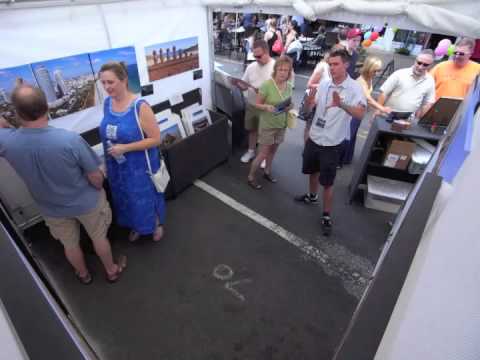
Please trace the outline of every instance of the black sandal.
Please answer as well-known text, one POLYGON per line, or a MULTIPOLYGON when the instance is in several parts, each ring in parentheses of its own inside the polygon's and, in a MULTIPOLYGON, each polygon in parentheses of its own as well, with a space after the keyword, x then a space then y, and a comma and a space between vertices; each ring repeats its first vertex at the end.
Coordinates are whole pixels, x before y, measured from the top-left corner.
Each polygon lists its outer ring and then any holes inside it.
POLYGON ((275 178, 271 176, 273 175, 266 173, 264 173, 263 176, 266 180, 272 183, 277 183, 278 180, 275 178))
POLYGON ((106 274, 106 278, 107 282, 111 283, 115 283, 120 277, 122 273, 125 269, 127 265, 127 257, 124 255, 120 255, 116 261, 117 269, 113 274, 106 274))
POLYGON ((249 186, 254 189, 256 190, 260 190, 262 188, 262 184, 261 186, 260 184, 256 182, 257 181, 253 179, 253 180, 248 179, 247 181, 249 186))

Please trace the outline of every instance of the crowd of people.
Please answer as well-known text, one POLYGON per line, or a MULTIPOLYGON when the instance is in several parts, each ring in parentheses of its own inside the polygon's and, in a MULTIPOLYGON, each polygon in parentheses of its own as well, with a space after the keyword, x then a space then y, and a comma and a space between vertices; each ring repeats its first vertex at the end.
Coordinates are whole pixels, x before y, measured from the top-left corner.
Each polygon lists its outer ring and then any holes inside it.
MULTIPOLYGON (((7 160, 24 181, 37 204, 53 237, 62 243, 65 255, 80 282, 87 285, 93 281, 80 246, 80 224, 85 228, 104 267, 107 281, 117 282, 127 265, 126 255, 113 256, 107 233, 112 221, 112 212, 103 187, 105 175, 111 192, 116 224, 130 229, 128 240, 135 241, 148 234, 155 241, 160 241, 164 235, 165 212, 164 194, 156 190, 150 176, 160 168, 161 160, 157 149, 161 142, 160 133, 151 106, 128 90, 128 75, 124 64, 112 62, 101 66, 99 78, 108 96, 104 103, 104 114, 99 129, 105 155, 105 168, 89 145, 77 133, 49 126, 48 103, 42 89, 26 85, 17 86, 11 96, 21 126, 15 127, 0 118, 0 156, 7 160)), ((369 106, 379 113, 388 114, 393 110, 411 112, 420 117, 442 96, 464 97, 475 78, 480 72, 480 65, 470 60, 475 44, 472 39, 462 38, 457 43, 452 58, 434 66, 434 53, 428 49, 420 52, 411 67, 395 71, 380 88, 380 96, 376 100, 371 95, 373 78, 382 68, 382 61, 374 56, 366 59, 357 78, 355 72, 356 54, 363 33, 354 27, 347 32, 345 42, 334 46, 317 66, 310 77, 299 115, 306 121, 302 170, 308 177, 308 192, 295 197, 296 201, 310 204, 318 202, 320 184, 323 188, 322 233, 328 236, 332 230, 331 217, 334 181, 338 167, 351 161, 358 127, 369 106)), ((275 61, 270 54, 276 34, 272 26, 269 38, 255 40, 252 44, 253 62, 247 66, 243 79, 238 85, 246 94, 245 126, 248 132, 248 151, 239 159, 245 163, 252 161, 247 178, 247 185, 258 191, 263 187, 257 178, 258 169, 263 167, 263 179, 271 183, 277 182, 272 172, 272 165, 279 146, 284 140, 293 103, 280 112, 276 106, 292 97, 293 60, 283 53, 275 61)), ((289 22, 290 31, 296 32, 296 23, 289 22)))
MULTIPOLYGON (((471 84, 480 72, 480 64, 470 60, 475 46, 474 40, 462 37, 457 41, 452 59, 434 65, 435 57, 431 49, 422 50, 416 57, 412 66, 393 72, 382 85, 377 100, 372 95, 374 78, 383 68, 382 60, 372 55, 366 58, 357 77, 356 66, 362 33, 359 29, 353 28, 347 31, 345 41, 333 46, 316 66, 307 83, 307 88, 299 110, 300 116, 305 122, 303 160, 302 171, 309 177, 307 193, 294 197, 296 201, 310 204, 318 202, 320 184, 323 188, 323 212, 321 220, 323 234, 329 236, 332 230, 332 215, 333 187, 337 169, 352 162, 358 128, 369 106, 377 115, 388 115, 393 111, 413 113, 413 118, 419 119, 428 111, 439 97, 465 97, 471 84)), ((252 46, 255 61, 247 66, 242 80, 251 86, 239 85, 247 94, 245 126, 249 134, 249 149, 239 160, 244 163, 252 162, 247 179, 248 185, 257 191, 263 187, 255 178, 259 167, 264 168, 263 178, 272 183, 277 182, 272 173, 272 162, 280 144, 284 141, 289 108, 279 114, 275 107, 291 94, 291 88, 288 84, 292 69, 292 60, 283 55, 273 61, 268 40, 256 40, 252 46)), ((272 38, 276 35, 271 28, 272 38)))

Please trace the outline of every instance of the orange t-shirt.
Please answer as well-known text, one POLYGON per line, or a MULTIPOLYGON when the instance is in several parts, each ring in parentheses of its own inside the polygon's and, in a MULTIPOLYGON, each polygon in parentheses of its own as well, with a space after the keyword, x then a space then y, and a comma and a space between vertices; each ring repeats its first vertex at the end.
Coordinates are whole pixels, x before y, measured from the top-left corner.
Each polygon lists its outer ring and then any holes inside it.
POLYGON ((449 60, 438 64, 432 69, 431 74, 435 81, 436 95, 437 99, 441 97, 456 97, 463 98, 466 96, 470 86, 474 80, 477 74, 480 74, 480 64, 471 61, 462 68, 459 68, 454 65, 453 61, 449 60))

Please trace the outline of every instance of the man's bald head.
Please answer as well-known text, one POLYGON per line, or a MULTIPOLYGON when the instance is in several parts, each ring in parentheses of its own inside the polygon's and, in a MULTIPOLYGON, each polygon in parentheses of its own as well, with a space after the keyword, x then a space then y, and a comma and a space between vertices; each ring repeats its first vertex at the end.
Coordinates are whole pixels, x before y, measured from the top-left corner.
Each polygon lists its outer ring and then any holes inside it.
POLYGON ((34 121, 38 120, 47 114, 48 110, 48 104, 45 95, 41 89, 27 85, 22 85, 15 88, 12 94, 11 99, 17 114, 23 121, 34 121))

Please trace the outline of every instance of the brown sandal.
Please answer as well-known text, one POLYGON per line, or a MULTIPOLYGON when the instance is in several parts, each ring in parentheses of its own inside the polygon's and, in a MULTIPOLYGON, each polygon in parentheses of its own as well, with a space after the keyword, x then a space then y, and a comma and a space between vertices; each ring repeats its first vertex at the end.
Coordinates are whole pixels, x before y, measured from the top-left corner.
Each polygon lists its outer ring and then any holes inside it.
POLYGON ((257 180, 251 179, 253 180, 248 179, 247 181, 249 186, 254 189, 257 190, 258 190, 262 189, 262 185, 260 185, 260 184, 255 181, 257 180))
POLYGON ((127 265, 127 257, 124 255, 120 255, 116 261, 117 269, 113 274, 108 274, 107 272, 106 278, 107 282, 111 283, 115 283, 120 277, 127 265))
POLYGON ((263 179, 264 178, 268 181, 272 183, 277 183, 278 180, 272 176, 272 175, 268 173, 264 173, 263 175, 263 179))

